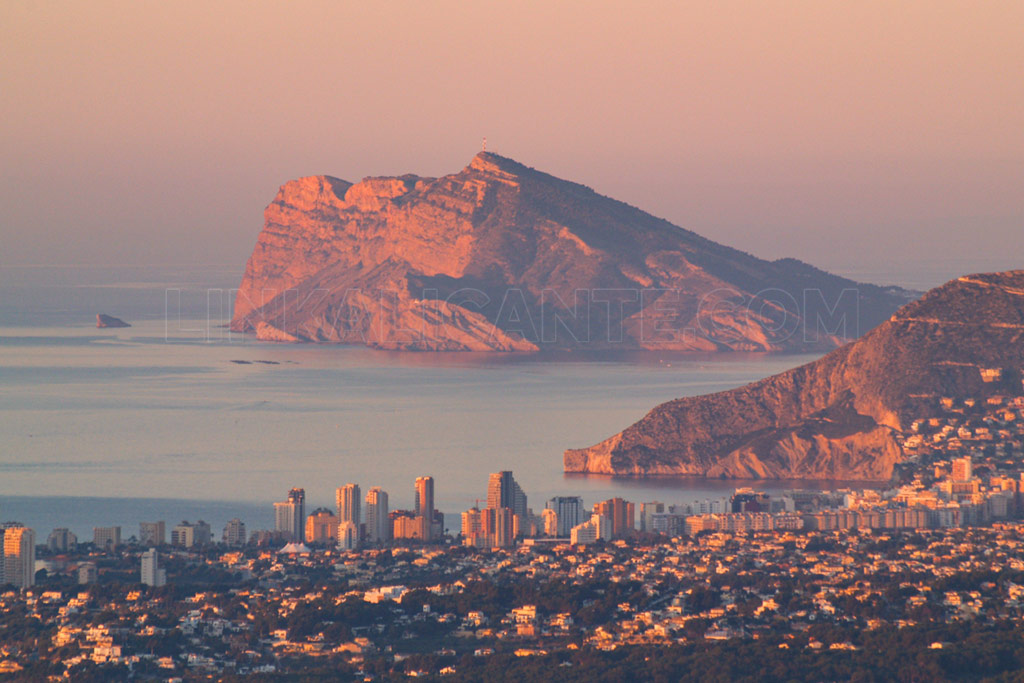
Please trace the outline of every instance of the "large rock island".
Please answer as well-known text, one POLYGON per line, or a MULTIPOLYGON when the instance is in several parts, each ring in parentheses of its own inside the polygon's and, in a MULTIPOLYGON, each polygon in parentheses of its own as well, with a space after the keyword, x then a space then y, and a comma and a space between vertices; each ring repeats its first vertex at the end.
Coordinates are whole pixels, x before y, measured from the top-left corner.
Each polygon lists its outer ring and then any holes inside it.
POLYGON ((739 478, 886 479, 903 456, 897 430, 905 429, 908 421, 927 412, 943 397, 967 397, 1006 393, 1020 396, 1024 351, 1024 271, 965 276, 930 291, 860 339, 837 349, 817 361, 746 386, 715 394, 679 399, 658 406, 637 423, 593 447, 564 452, 564 471, 636 475, 669 474, 739 478))
POLYGON ((360 343, 387 349, 531 351, 548 348, 635 348, 701 350, 826 350, 880 323, 908 299, 902 291, 854 283, 791 259, 769 262, 719 244, 577 184, 561 180, 495 154, 481 152, 461 172, 435 179, 412 176, 367 178, 356 184, 328 176, 307 177, 286 183, 265 211, 265 224, 248 263, 236 300, 231 328, 268 340, 360 343))

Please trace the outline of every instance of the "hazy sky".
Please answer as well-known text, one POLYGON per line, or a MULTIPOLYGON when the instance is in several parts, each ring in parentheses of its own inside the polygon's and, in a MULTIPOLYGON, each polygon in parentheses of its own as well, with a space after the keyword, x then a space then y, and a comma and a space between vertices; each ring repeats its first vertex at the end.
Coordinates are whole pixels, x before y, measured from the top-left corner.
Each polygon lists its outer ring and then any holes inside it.
POLYGON ((240 272, 261 227, 263 209, 283 182, 322 172, 355 181, 366 175, 452 173, 465 166, 487 135, 489 149, 630 203, 715 239, 765 257, 794 256, 832 269, 863 267, 874 260, 970 258, 1024 263, 1024 2, 882 2, 811 0, 804 2, 404 2, 33 2, 5 0, 0 4, 0 264, 237 263, 240 272))

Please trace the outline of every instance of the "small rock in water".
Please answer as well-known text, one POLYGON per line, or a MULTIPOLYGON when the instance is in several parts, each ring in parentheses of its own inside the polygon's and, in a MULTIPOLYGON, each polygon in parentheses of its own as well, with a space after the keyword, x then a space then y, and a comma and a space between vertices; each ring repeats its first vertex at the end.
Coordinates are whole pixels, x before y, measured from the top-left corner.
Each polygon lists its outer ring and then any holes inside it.
POLYGON ((118 318, 105 314, 99 313, 96 317, 97 321, 96 326, 99 328, 118 328, 131 327, 130 324, 118 318))

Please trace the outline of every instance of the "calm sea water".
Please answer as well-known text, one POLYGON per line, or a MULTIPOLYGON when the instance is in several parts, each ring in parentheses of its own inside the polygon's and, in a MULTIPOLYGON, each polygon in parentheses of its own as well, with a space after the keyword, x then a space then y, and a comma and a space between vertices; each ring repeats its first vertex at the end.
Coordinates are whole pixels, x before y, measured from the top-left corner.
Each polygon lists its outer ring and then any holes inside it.
MULTIPOLYGON (((812 356, 739 354, 703 356, 655 353, 544 356, 489 354, 401 354, 351 347, 267 344, 226 332, 230 298, 240 267, 188 268, 0 268, 0 519, 18 519, 44 534, 54 526, 67 526, 90 538, 92 525, 121 524, 132 534, 141 519, 205 519, 218 529, 229 517, 240 516, 254 529, 271 525, 271 504, 295 485, 307 489, 307 509, 333 505, 334 488, 351 481, 388 490, 392 508, 412 506, 414 477, 433 475, 438 508, 455 514, 485 497, 488 473, 511 468, 536 511, 553 495, 582 495, 587 503, 612 496, 674 503, 728 495, 737 482, 568 476, 562 473, 563 449, 591 445, 623 429, 663 400, 732 388, 810 361, 812 356), (131 321, 131 329, 95 329, 95 314, 102 311, 131 321)), ((759 482, 757 487, 779 491, 793 482, 759 482)))

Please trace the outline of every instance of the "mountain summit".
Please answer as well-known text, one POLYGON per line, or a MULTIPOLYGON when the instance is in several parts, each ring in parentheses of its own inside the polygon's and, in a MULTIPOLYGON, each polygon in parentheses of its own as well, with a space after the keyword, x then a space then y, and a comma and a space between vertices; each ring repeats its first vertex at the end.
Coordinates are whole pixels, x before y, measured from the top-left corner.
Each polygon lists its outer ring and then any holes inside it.
POLYGON ((963 276, 929 292, 862 337, 809 364, 731 391, 674 400, 657 406, 640 421, 593 447, 564 452, 565 471, 624 474, 670 474, 746 478, 887 479, 903 455, 897 431, 906 429, 909 421, 933 412, 941 397, 964 398, 1021 394, 1024 365, 1024 271, 963 276))
POLYGON ((878 324, 906 301, 905 293, 834 276, 792 259, 769 262, 717 243, 578 184, 559 179, 493 153, 480 153, 460 172, 437 179, 414 176, 367 178, 356 184, 327 176, 306 177, 286 183, 266 210, 264 227, 248 262, 237 298, 231 327, 269 340, 358 343, 392 349, 527 351, 542 349, 617 348, 766 351, 828 349, 878 324))

